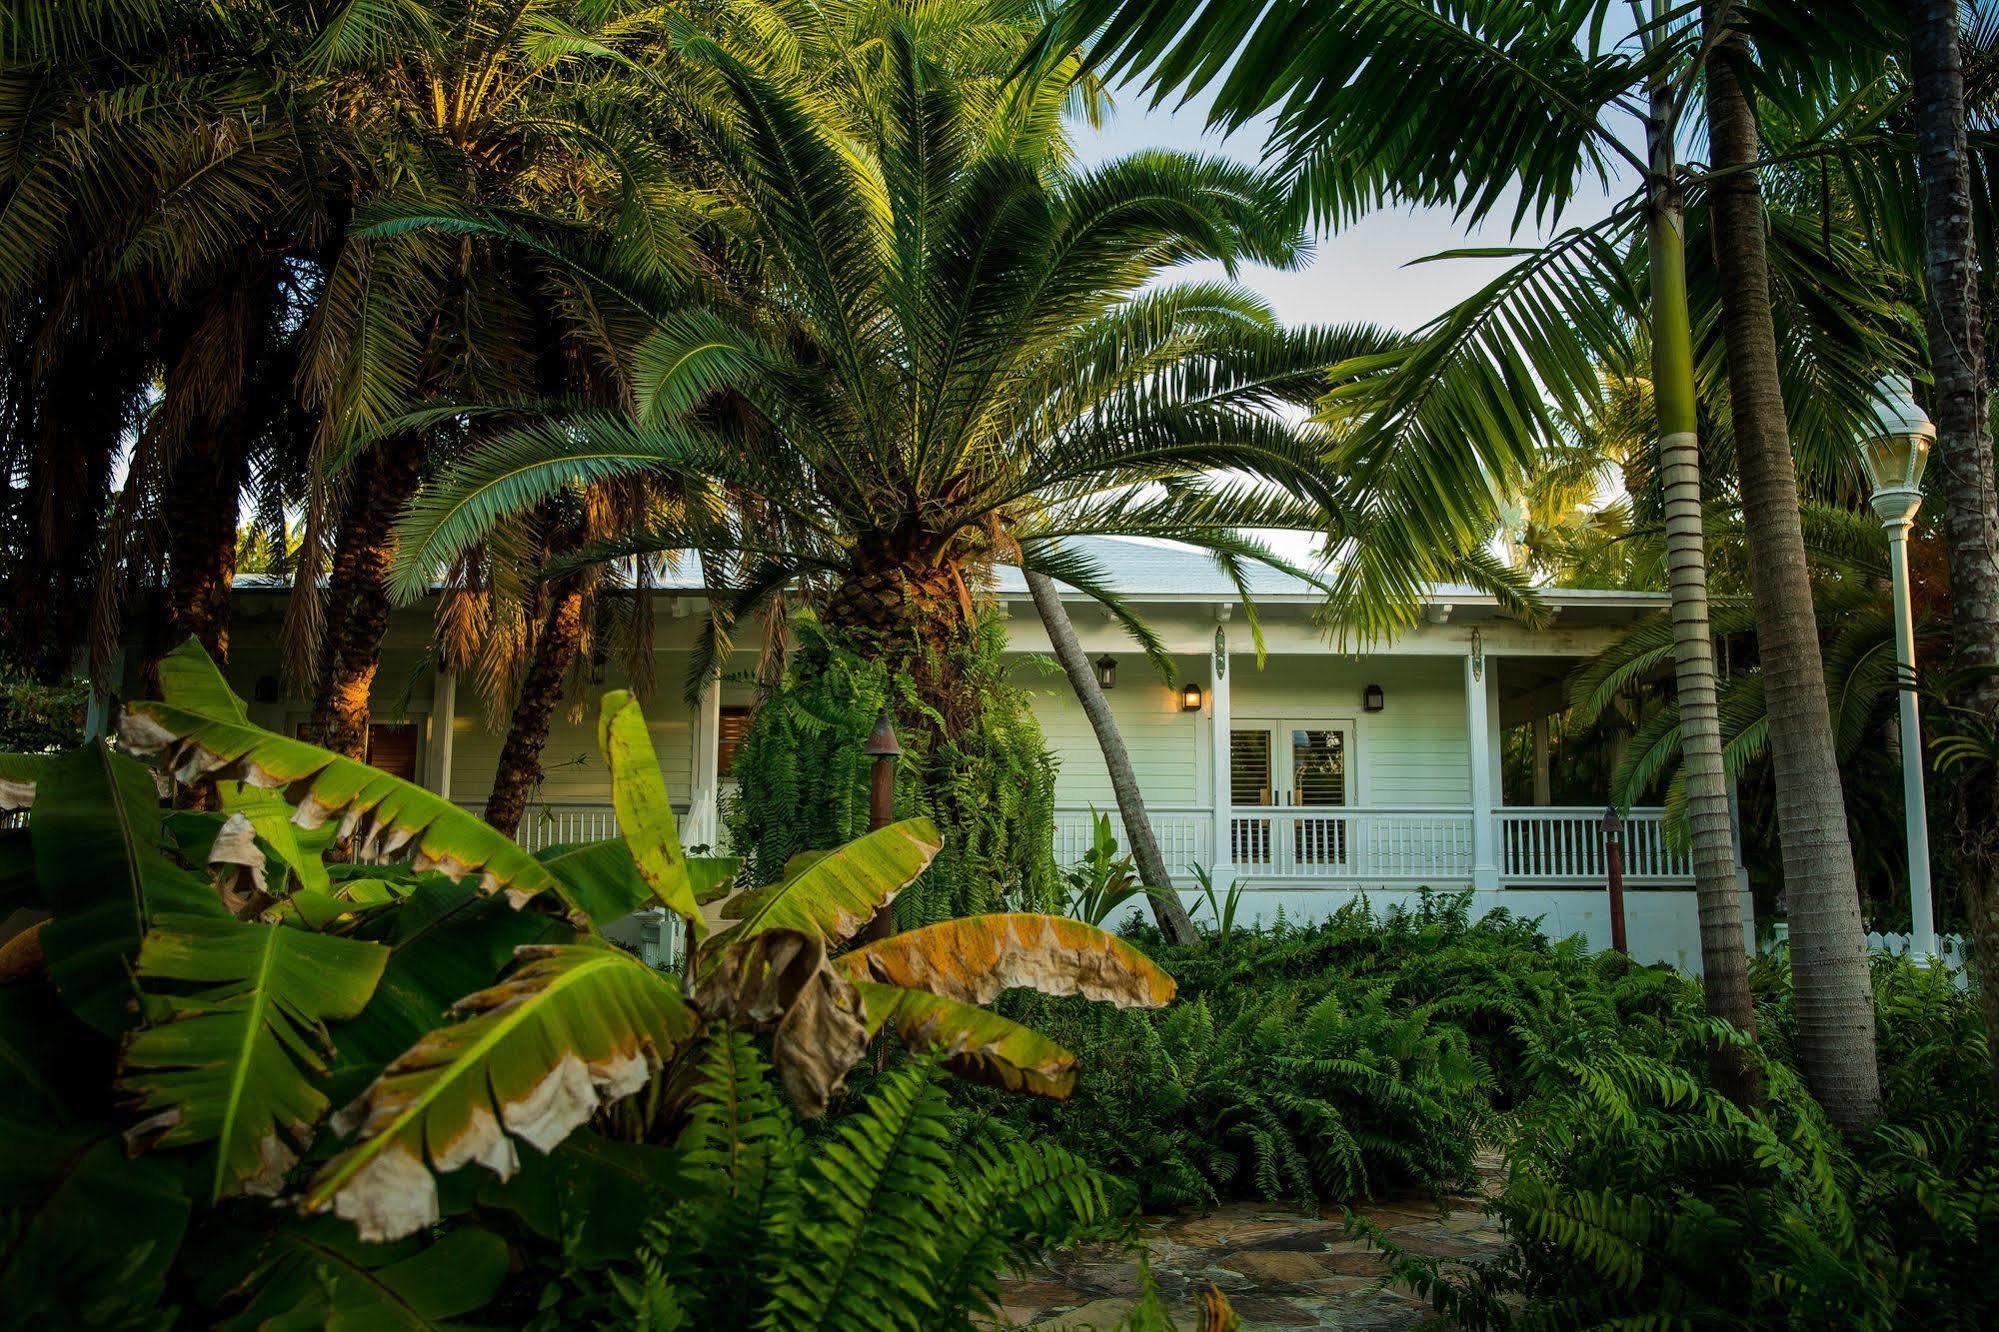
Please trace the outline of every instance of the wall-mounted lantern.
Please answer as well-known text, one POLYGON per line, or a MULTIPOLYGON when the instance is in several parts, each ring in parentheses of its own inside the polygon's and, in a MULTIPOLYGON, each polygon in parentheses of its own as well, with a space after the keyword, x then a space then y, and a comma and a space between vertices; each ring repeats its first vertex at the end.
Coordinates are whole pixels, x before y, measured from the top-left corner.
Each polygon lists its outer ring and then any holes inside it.
POLYGON ((1110 690, 1116 688, 1117 672, 1117 663, 1114 657, 1107 654, 1096 661, 1095 666, 1097 683, 1101 689, 1110 690))
POLYGON ((1189 682, 1181 689, 1181 707, 1183 712, 1194 713, 1201 711, 1204 700, 1203 688, 1197 683, 1189 682))
POLYGON ((1365 687, 1363 695, 1363 709, 1369 713, 1378 713, 1383 711, 1385 707, 1385 692, 1382 686, 1378 684, 1370 684, 1365 687))

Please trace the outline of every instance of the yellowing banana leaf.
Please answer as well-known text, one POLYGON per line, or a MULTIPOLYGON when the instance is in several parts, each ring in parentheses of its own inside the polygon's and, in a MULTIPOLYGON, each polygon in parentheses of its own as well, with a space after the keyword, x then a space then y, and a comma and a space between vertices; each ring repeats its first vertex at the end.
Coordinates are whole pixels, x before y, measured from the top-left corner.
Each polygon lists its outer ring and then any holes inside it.
POLYGON ((131 981, 131 963, 156 914, 231 919, 212 884, 167 854, 158 792, 151 771, 100 741, 51 760, 43 770, 30 820, 30 840, 44 904, 55 916, 39 935, 50 977, 76 1014, 102 1033, 117 1037, 133 1022, 137 993, 131 981))
POLYGON ((787 1091, 802 1116, 817 1116, 843 1087, 845 1074, 864 1054, 869 1036, 861 1002, 852 985, 828 962, 826 941, 815 932, 773 928, 728 944, 700 979, 696 998, 705 1018, 714 1023, 772 1035, 772 1057, 787 1091))
POLYGON ((890 1024, 910 1049, 939 1053, 950 1071, 969 1080, 1055 1099, 1066 1099, 1074 1089, 1077 1057, 1057 1043, 996 1013, 932 993, 863 980, 854 985, 865 1007, 870 1033, 890 1024))
POLYGON ((441 797, 377 769, 304 742, 275 735, 249 723, 243 707, 199 645, 193 638, 163 658, 159 669, 164 700, 129 703, 120 719, 120 740, 132 753, 163 754, 171 771, 184 782, 213 774, 280 791, 296 808, 294 822, 314 830, 337 816, 343 836, 352 836, 355 860, 375 864, 409 854, 418 869, 435 868, 455 879, 476 873, 482 892, 504 891, 516 907, 538 893, 549 892, 580 913, 548 870, 508 838, 441 797))
POLYGON ((628 691, 610 691, 601 701, 598 740, 611 777, 613 803, 620 831, 643 880, 659 901, 685 921, 695 942, 708 932, 694 893, 671 804, 639 704, 628 691))
POLYGON ((34 801, 37 784, 42 772, 51 760, 47 755, 0 753, 0 813, 30 808, 34 801))
POLYGON ((1106 931, 1071 918, 1032 913, 999 913, 949 920, 905 932, 849 951, 835 962, 851 978, 928 991, 970 1004, 988 1004, 1006 989, 1029 988, 1054 996, 1077 995, 1123 1007, 1159 1007, 1171 1002, 1177 990, 1173 978, 1134 947, 1106 931))
POLYGON ((848 939, 927 868, 941 846, 941 835, 928 818, 915 818, 891 824, 817 857, 782 883, 746 891, 723 905, 723 917, 737 922, 725 932, 730 940, 747 939, 770 929, 788 929, 816 935, 831 948, 848 939))
MULTIPOLYGON (((326 890, 330 881, 321 856, 324 847, 309 845, 310 837, 303 839, 292 819, 292 807, 276 792, 231 781, 216 782, 219 807, 227 817, 209 858, 211 865, 218 862, 217 850, 244 829, 271 855, 275 855, 301 890, 326 890)), ((290 891, 286 883, 277 884, 275 891, 266 883, 263 871, 268 855, 259 855, 254 873, 255 888, 278 896, 290 891)))
POLYGON ((475 1161, 505 1180, 517 1169, 516 1137, 546 1154, 602 1106, 637 1091, 692 1037, 700 1021, 672 981, 620 951, 589 944, 520 948, 521 969, 503 982, 458 1001, 453 1010, 462 1020, 430 1032, 390 1065, 361 1097, 333 1117, 337 1131, 359 1132, 360 1141, 326 1165, 303 1200, 307 1211, 327 1210, 354 1222, 362 1239, 393 1241, 440 1218, 435 1172, 447 1174, 475 1161))
MULTIPOLYGON (((660 903, 640 873, 629 846, 621 840, 605 840, 596 842, 559 844, 539 849, 534 855, 566 886, 572 898, 580 904, 593 923, 600 926, 660 903)), ((741 865, 736 857, 686 857, 685 868, 696 903, 705 903, 726 893, 741 865)))
POLYGON ((123 1053, 121 1087, 148 1116, 127 1133, 128 1144, 139 1149, 215 1142, 218 1153, 209 1193, 213 1200, 238 1191, 273 1197, 328 1106, 313 1080, 326 1072, 326 1020, 354 1017, 367 1004, 388 958, 388 950, 376 944, 275 926, 223 919, 160 917, 138 951, 137 974, 168 1017, 131 1037, 123 1053), (161 994, 159 982, 193 982, 208 986, 191 994, 161 994))

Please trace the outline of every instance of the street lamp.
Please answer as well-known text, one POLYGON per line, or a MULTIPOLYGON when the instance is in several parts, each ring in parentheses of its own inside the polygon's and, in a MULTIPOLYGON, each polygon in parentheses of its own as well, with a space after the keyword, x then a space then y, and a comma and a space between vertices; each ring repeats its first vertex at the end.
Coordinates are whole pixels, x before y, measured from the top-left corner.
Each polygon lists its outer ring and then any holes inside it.
POLYGON ((1911 953, 1920 959, 1936 955, 1921 736, 1915 682, 1915 650, 1907 555, 1908 534, 1922 502, 1921 482, 1936 431, 1933 423, 1914 400, 1907 383, 1898 376, 1882 381, 1872 427, 1861 443, 1861 457, 1873 491, 1871 504, 1884 525, 1889 547, 1893 593, 1900 710, 1900 729, 1912 925, 1911 953))

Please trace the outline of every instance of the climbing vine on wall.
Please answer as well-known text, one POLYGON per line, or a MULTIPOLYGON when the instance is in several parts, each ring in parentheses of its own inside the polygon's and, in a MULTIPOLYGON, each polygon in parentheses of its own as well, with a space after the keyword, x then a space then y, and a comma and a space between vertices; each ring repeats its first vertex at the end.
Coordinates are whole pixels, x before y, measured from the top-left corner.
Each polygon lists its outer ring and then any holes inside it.
POLYGON ((907 924, 994 909, 1050 907, 1059 895, 1052 857, 1055 765, 1025 695, 1006 675, 1003 622, 987 616, 948 674, 977 704, 950 710, 963 721, 948 729, 938 709, 917 694, 914 674, 867 658, 807 613, 793 623, 795 650, 781 682, 765 691, 731 769, 738 787, 723 809, 733 851, 743 856, 753 883, 774 881, 793 854, 842 844, 868 828, 870 761, 862 751, 884 701, 892 706, 903 754, 897 762, 896 817, 929 816, 945 831, 946 844, 932 867, 898 902, 898 918, 907 924))

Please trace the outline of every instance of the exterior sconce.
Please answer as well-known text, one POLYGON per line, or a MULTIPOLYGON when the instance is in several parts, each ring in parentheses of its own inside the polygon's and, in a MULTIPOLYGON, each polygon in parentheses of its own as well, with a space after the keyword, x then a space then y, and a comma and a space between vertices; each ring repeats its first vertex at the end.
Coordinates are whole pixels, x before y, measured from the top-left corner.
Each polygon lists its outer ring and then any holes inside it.
POLYGON ((1378 684, 1370 684, 1365 687, 1363 695, 1363 709, 1369 713, 1378 713, 1383 711, 1385 707, 1385 692, 1382 686, 1378 684))
POLYGON ((1096 681, 1101 689, 1110 690, 1116 688, 1117 672, 1117 663, 1114 657, 1107 654, 1095 662, 1096 681))
POLYGON ((1198 683, 1189 682, 1181 689, 1181 707, 1183 712, 1196 713, 1202 709, 1204 699, 1203 690, 1198 683))

